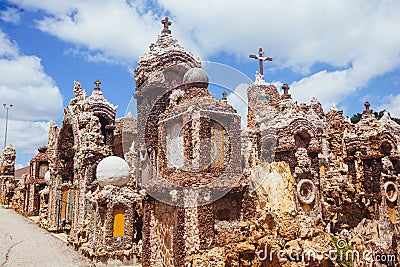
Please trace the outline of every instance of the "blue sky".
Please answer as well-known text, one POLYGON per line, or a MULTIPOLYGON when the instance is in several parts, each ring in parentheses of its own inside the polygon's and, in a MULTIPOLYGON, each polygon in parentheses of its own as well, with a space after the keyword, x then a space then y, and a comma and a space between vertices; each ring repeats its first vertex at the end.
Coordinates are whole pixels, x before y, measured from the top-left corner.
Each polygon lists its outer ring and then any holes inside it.
MULTIPOLYGON (((0 102, 15 104, 10 113, 8 141, 16 147, 18 168, 27 164, 36 151, 37 146, 47 141, 48 120, 54 120, 59 126, 62 119, 63 109, 72 97, 73 80, 79 81, 90 94, 94 86, 93 81, 98 78, 102 81, 101 88, 106 98, 112 103, 119 106, 117 117, 124 115, 135 88, 133 71, 137 65, 138 58, 146 52, 150 43, 155 41, 162 26, 159 20, 167 14, 173 22, 172 33, 186 49, 203 60, 225 64, 234 68, 252 79, 259 63, 248 58, 248 54, 256 52, 260 46, 275 60, 265 65, 265 80, 279 86, 284 83, 289 83, 293 97, 300 102, 309 102, 312 96, 317 96, 327 112, 333 102, 349 116, 363 110, 363 102, 368 99, 374 110, 388 109, 393 116, 400 116, 400 15, 400 0, 352 0, 309 1, 291 0, 246 1, 224 0, 217 1, 139 0, 84 0, 0 0, 0 102)), ((0 114, 0 141, 4 139, 5 113, 4 109, 0 114)), ((237 88, 237 94, 243 94, 243 88, 237 88)))

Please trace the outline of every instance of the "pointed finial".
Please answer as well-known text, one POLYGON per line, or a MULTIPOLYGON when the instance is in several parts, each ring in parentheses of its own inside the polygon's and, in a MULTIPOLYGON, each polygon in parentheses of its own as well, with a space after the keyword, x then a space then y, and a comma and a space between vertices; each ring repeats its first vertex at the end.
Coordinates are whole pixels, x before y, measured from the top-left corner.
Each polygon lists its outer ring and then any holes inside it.
POLYGON ((282 88, 284 92, 284 95, 288 95, 289 90, 290 88, 288 84, 286 83, 284 84, 283 84, 282 88))
POLYGON ((291 95, 289 94, 289 90, 290 88, 288 84, 286 83, 282 85, 283 95, 282 94, 281 99, 291 99, 291 95))
POLYGON ((368 111, 370 110, 370 103, 367 101, 365 101, 364 106, 365 106, 365 110, 368 111))
POLYGON ((227 100, 227 95, 226 91, 223 91, 222 94, 222 100, 227 100))
POLYGON ((365 108, 365 111, 364 109, 363 114, 372 114, 372 110, 370 108, 370 103, 367 101, 366 100, 364 104, 365 108))
POLYGON ((163 31, 162 29, 162 33, 164 33, 171 34, 171 30, 169 28, 170 25, 172 25, 172 22, 168 20, 170 19, 167 17, 165 17, 165 18, 161 20, 161 22, 164 26, 163 31))
POLYGON ((96 90, 100 90, 100 86, 101 82, 99 79, 97 79, 94 81, 95 87, 94 89, 96 90))

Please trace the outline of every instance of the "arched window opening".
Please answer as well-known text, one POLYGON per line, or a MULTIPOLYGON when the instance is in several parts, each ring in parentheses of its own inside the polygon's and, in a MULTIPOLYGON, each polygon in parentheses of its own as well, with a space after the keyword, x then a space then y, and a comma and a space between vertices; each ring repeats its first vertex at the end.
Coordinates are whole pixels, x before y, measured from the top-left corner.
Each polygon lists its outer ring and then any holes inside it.
POLYGON ((389 142, 385 141, 383 143, 382 141, 381 147, 380 149, 382 154, 385 156, 389 156, 391 152, 392 148, 391 144, 389 142))
POLYGON ((62 182, 72 182, 74 174, 74 158, 75 154, 74 143, 74 137, 72 127, 71 125, 66 125, 62 130, 60 134, 61 141, 60 139, 58 150, 60 154, 60 173, 62 178, 62 182))
POLYGON ((212 131, 212 140, 213 146, 211 150, 213 162, 213 165, 217 167, 222 167, 224 166, 225 156, 225 130, 223 126, 219 123, 215 121, 213 122, 212 131))
POLYGON ((122 207, 116 207, 118 208, 114 208, 113 215, 113 236, 115 237, 120 236, 124 236, 125 234, 125 209, 122 207))
POLYGON ((183 134, 182 130, 183 126, 181 122, 176 121, 171 127, 172 128, 167 129, 166 138, 166 153, 168 165, 168 167, 174 167, 179 168, 183 167, 184 161, 184 151, 183 134))
POLYGON ((295 144, 297 148, 307 148, 310 142, 311 137, 310 136, 307 132, 303 131, 299 131, 294 137, 295 141, 295 144))
POLYGON ((99 119, 101 126, 101 133, 103 136, 103 141, 105 145, 106 143, 107 132, 106 127, 108 124, 107 120, 102 117, 99 117, 99 119))
POLYGON ((39 172, 39 179, 44 179, 45 175, 48 170, 48 164, 46 163, 40 163, 39 172))

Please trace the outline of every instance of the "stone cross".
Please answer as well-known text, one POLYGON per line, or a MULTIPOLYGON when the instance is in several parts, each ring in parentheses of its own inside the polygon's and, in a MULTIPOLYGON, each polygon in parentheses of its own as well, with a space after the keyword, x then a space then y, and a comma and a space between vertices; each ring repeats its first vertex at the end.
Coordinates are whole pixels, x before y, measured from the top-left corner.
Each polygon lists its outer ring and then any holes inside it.
POLYGON ((263 56, 264 52, 263 53, 262 48, 259 48, 259 50, 258 55, 250 54, 249 57, 254 59, 258 59, 259 60, 260 68, 260 74, 263 75, 263 61, 272 61, 273 59, 269 57, 265 57, 263 56))
POLYGON ((95 87, 96 90, 100 90, 100 86, 101 82, 99 79, 97 79, 94 81, 95 87))
POLYGON ((167 17, 165 17, 165 18, 161 20, 161 22, 164 26, 164 27, 162 31, 162 33, 166 33, 171 34, 171 30, 169 28, 170 25, 172 25, 172 22, 168 20, 170 19, 167 17))
POLYGON ((364 105, 366 109, 366 111, 369 111, 370 109, 370 104, 367 100, 364 104, 364 105))
POLYGON ((284 95, 288 95, 289 90, 290 88, 286 82, 285 84, 283 84, 282 88, 284 92, 284 95))
POLYGON ((222 94, 222 100, 227 100, 227 95, 226 91, 223 91, 222 94))

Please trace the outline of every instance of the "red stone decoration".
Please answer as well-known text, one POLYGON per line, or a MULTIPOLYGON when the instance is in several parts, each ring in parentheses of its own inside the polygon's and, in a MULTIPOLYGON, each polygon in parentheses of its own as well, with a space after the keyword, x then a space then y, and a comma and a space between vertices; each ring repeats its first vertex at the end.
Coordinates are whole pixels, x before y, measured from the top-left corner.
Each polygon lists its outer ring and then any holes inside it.
POLYGON ((386 195, 386 198, 388 201, 393 203, 396 202, 396 201, 398 197, 398 192, 397 187, 393 182, 389 181, 384 184, 384 191, 386 195))

